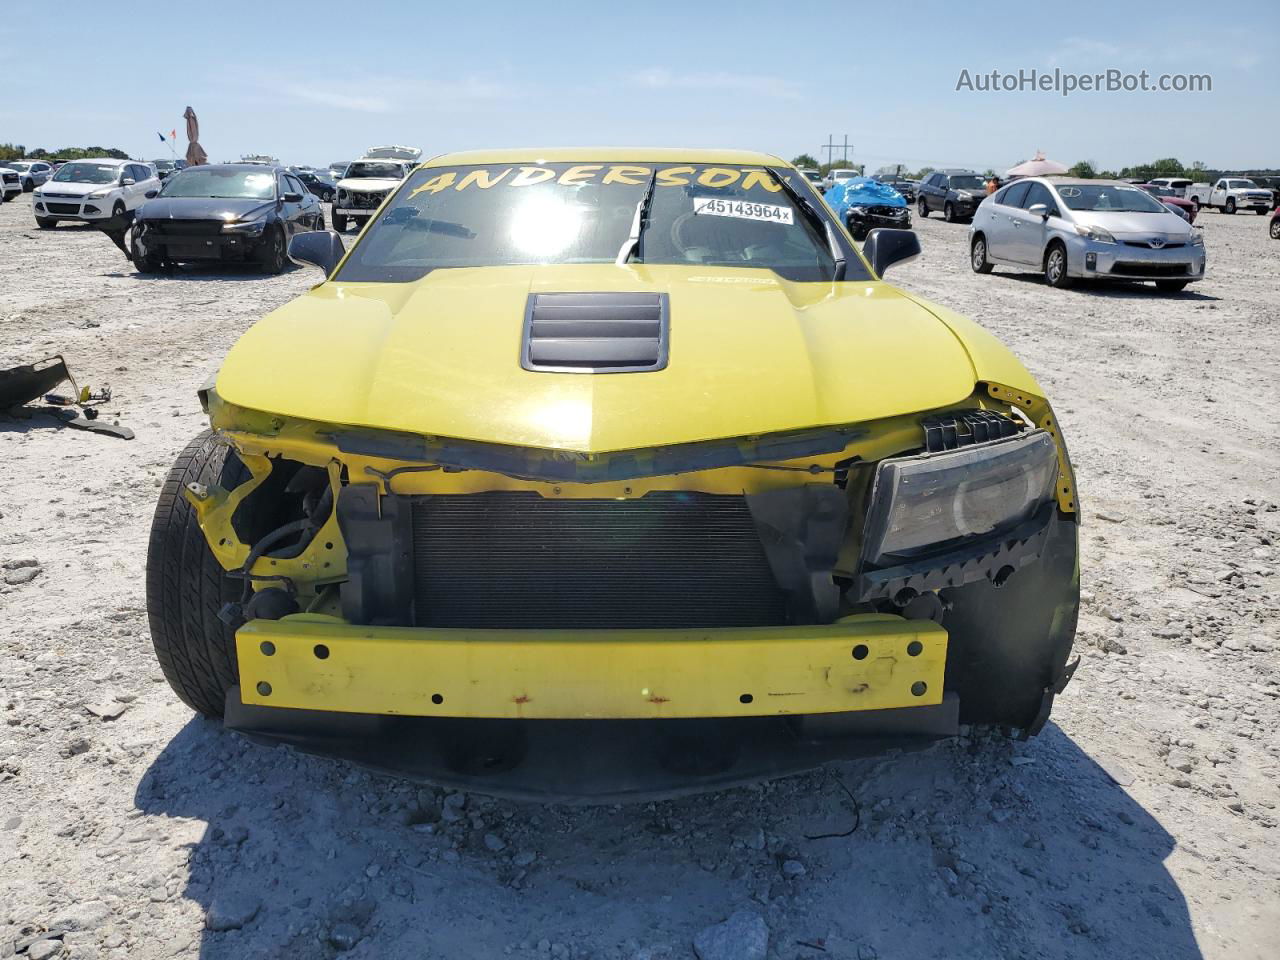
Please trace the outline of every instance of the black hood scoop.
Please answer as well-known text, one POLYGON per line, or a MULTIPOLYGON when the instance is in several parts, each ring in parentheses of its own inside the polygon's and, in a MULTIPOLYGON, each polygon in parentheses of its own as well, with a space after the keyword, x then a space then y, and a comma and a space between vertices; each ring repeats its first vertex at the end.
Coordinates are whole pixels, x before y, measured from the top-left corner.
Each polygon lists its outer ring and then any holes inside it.
POLYGON ((668 357, 669 325, 668 298, 666 294, 636 293, 585 292, 531 294, 528 300, 521 349, 521 364, 524 369, 539 372, 580 373, 594 374, 648 372, 665 369, 668 357))

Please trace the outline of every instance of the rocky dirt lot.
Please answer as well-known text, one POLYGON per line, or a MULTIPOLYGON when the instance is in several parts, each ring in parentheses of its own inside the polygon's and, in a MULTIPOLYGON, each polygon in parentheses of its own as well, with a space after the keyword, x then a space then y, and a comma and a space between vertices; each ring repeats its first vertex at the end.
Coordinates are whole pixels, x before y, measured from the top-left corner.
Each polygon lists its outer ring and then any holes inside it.
POLYGON ((1082 663, 1042 737, 1016 743, 978 731, 931 749, 693 799, 616 807, 541 807, 416 787, 332 762, 254 746, 189 713, 168 689, 152 656, 144 608, 143 559, 156 490, 175 455, 203 425, 194 392, 238 335, 262 313, 306 289, 317 274, 190 271, 164 278, 138 276, 103 236, 83 229, 35 230, 27 197, 0 207, 0 367, 62 352, 82 381, 116 390, 104 415, 137 431, 132 442, 65 429, 48 416, 0 421, 0 958, 377 958, 763 959, 1208 957, 1247 960, 1280 954, 1280 589, 1280 425, 1280 250, 1261 217, 1204 214, 1210 279, 1175 297, 1137 288, 1050 290, 1036 277, 969 272, 964 227, 930 220, 919 225, 926 255, 891 274, 892 280, 976 318, 1013 347, 1051 393, 1075 460, 1084 509, 1082 663))

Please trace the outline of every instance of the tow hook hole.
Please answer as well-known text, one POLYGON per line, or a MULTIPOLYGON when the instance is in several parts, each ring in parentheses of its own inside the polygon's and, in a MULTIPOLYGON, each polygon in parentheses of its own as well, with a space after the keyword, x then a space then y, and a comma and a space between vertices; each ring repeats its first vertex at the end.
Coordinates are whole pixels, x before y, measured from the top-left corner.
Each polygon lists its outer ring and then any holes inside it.
POLYGON ((739 698, 740 703, 745 704, 749 704, 753 702, 753 695, 749 693, 743 693, 739 698))
POLYGON ((927 690, 927 684, 922 681, 916 681, 910 688, 913 695, 917 697, 923 696, 927 690))
POLYGON ((325 644, 316 644, 313 651, 317 659, 324 660, 330 656, 330 650, 325 644))
POLYGON ((869 648, 864 644, 858 644, 852 648, 852 657, 856 660, 864 660, 869 654, 869 648))
POLYGON ((442 704, 444 701, 443 695, 436 693, 431 696, 431 700, 433 704, 438 705, 442 704))
POLYGON ((263 641, 260 645, 261 652, 266 656, 271 656, 275 654, 276 648, 273 642, 269 641, 263 641))
POLYGON ((908 656, 914 657, 919 656, 923 650, 923 645, 919 640, 909 642, 907 649, 908 656))
POLYGON ((325 545, 325 549, 328 550, 332 550, 333 548, 333 543, 331 542, 326 542, 325 545))
POLYGON ((270 695, 272 691, 271 685, 265 681, 257 682, 256 689, 260 696, 266 697, 270 695))
POLYGON ((1015 572, 1013 567, 1007 565, 1000 568, 996 573, 992 579, 993 585, 998 588, 1003 586, 1015 572))

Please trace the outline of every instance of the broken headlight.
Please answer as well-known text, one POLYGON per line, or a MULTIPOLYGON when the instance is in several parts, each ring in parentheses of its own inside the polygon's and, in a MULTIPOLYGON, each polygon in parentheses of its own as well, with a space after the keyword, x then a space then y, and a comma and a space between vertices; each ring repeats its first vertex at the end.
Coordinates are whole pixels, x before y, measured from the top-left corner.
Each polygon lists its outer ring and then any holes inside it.
POLYGON ((862 554, 864 563, 877 567, 896 565, 970 540, 996 536, 1030 520, 1053 495, 1058 467, 1056 446, 1047 432, 1036 430, 1013 438, 942 453, 886 459, 878 465, 867 514, 862 554))

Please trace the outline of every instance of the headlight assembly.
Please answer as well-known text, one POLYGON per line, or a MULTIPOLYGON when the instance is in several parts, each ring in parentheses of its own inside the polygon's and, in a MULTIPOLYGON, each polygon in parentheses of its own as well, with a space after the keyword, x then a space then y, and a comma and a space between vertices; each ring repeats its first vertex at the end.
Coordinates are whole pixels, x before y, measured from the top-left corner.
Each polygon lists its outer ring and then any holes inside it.
POLYGON ((1204 246, 1204 238, 1202 232, 1193 229, 1189 237, 1189 244, 1195 246, 1204 246))
POLYGON ((864 563, 876 567, 897 565, 984 539, 995 539, 1034 518, 1053 496, 1059 464, 1054 440, 1044 431, 1036 430, 1017 437, 943 453, 883 460, 878 466, 868 509, 862 553, 864 563))
POLYGON ((88 199, 102 199, 108 197, 112 191, 109 189, 105 189, 92 192, 88 195, 88 199))
POLYGON ((248 221, 235 221, 224 224, 221 229, 223 233, 231 233, 239 235, 256 235, 262 232, 266 223, 265 218, 261 217, 248 221))
POLYGON ((1112 244, 1116 243, 1114 236, 1107 231, 1100 228, 1078 224, 1076 224, 1075 229, 1078 234, 1096 242, 1103 243, 1112 244))

